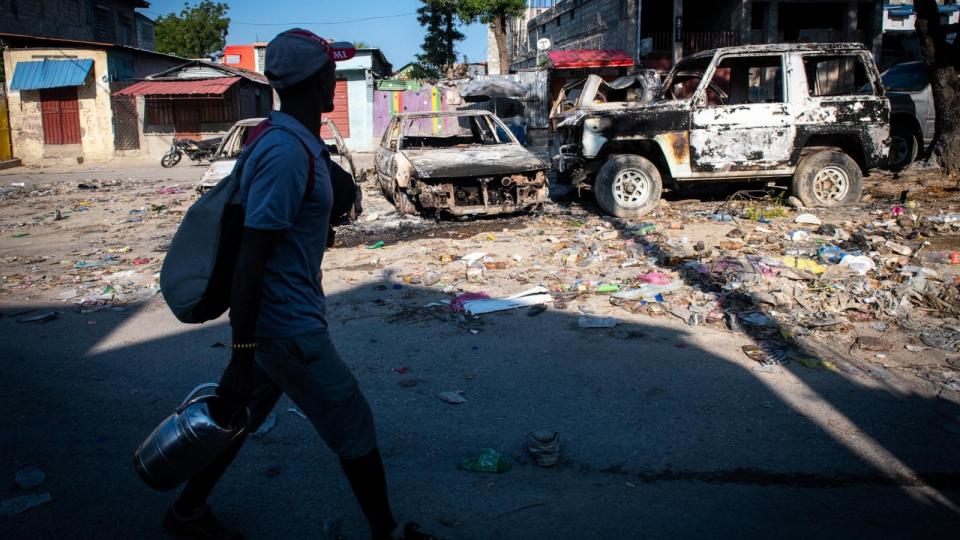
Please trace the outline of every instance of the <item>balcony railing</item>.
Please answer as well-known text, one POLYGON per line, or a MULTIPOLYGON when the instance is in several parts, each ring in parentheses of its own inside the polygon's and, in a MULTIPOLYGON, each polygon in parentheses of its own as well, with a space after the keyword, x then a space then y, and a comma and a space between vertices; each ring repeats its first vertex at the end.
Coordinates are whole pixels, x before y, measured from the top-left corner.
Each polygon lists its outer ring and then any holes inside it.
MULTIPOLYGON (((705 50, 722 47, 739 45, 739 36, 737 32, 729 31, 714 31, 712 32, 687 32, 682 35, 681 39, 683 46, 683 55, 688 55, 705 50)), ((643 37, 653 39, 653 52, 668 52, 673 50, 673 34, 669 32, 652 33, 643 37)))

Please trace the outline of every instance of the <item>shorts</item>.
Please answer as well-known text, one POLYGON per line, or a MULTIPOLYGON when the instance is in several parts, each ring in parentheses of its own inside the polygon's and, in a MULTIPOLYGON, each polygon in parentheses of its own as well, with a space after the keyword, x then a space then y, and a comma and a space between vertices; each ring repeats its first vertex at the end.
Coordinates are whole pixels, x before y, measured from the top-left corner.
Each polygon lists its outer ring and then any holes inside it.
POLYGON ((249 432, 257 431, 284 392, 302 410, 329 448, 341 458, 350 459, 364 456, 376 448, 376 438, 372 412, 352 373, 340 357, 326 328, 294 337, 271 339, 258 338, 252 373, 232 363, 226 368, 220 383, 222 389, 227 389, 232 398, 243 393, 243 400, 250 412, 249 432), (247 376, 252 378, 252 395, 235 389, 246 388, 243 383, 247 376))

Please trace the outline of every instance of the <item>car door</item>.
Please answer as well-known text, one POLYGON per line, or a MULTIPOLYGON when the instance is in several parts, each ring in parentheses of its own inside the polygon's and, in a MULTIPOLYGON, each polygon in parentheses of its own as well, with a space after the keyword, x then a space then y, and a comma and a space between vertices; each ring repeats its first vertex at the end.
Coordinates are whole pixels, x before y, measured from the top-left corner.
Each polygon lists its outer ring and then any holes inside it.
POLYGON ((691 164, 694 171, 704 173, 731 171, 754 171, 776 169, 784 166, 789 159, 796 133, 785 80, 784 55, 766 53, 762 54, 720 56, 715 60, 713 69, 707 73, 694 96, 690 132, 691 164))
POLYGON ((400 126, 400 119, 394 116, 388 125, 376 153, 375 162, 378 180, 382 186, 387 186, 392 192, 392 178, 395 171, 395 158, 399 142, 400 126))

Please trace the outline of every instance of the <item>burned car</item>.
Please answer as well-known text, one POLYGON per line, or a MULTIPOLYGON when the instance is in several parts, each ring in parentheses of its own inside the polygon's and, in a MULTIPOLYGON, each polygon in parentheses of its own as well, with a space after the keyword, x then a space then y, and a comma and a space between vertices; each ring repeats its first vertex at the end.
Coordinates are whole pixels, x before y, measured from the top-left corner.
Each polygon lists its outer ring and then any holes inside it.
POLYGON ((666 77, 656 99, 648 103, 600 107, 586 85, 577 101, 594 104, 589 107, 573 107, 556 123, 552 157, 559 171, 558 178, 592 189, 602 210, 619 217, 639 217, 655 209, 664 185, 675 187, 679 182, 698 181, 789 180, 794 194, 807 206, 833 206, 858 202, 862 192, 862 174, 872 168, 886 166, 889 150, 890 106, 870 52, 862 44, 784 44, 739 46, 701 52, 682 60, 666 77))
MULTIPOLYGON (((265 118, 250 118, 236 122, 224 137, 212 159, 212 163, 203 174, 195 190, 201 195, 231 173, 240 155, 246 146, 251 130, 265 120, 265 118)), ((335 124, 327 119, 322 119, 322 125, 329 134, 324 140, 332 159, 354 177, 355 181, 360 182, 351 154, 335 124)))
POLYGON ((520 145, 508 127, 491 112, 480 110, 459 110, 461 111, 404 113, 393 117, 385 132, 376 153, 376 170, 380 188, 401 214, 413 214, 425 211, 440 215, 489 215, 518 212, 539 206, 546 200, 548 193, 547 164, 520 145))

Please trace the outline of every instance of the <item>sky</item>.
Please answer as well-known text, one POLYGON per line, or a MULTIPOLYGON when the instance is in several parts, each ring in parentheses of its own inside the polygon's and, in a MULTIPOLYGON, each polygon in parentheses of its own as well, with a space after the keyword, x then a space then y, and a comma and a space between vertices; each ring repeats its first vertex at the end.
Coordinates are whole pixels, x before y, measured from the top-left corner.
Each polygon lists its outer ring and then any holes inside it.
MULTIPOLYGON (((423 28, 418 24, 415 11, 421 4, 419 0, 345 0, 341 1, 319 0, 224 0, 230 7, 228 15, 232 19, 226 44, 245 44, 257 41, 268 41, 279 32, 292 27, 303 27, 323 37, 352 42, 362 41, 371 47, 379 47, 396 70, 414 60, 423 39, 423 28)), ((475 24, 460 29, 467 37, 459 44, 458 52, 461 56, 465 54, 470 62, 486 61, 487 30, 483 25, 475 24)), ((183 0, 150 0, 151 7, 139 11, 152 18, 181 10, 184 4, 183 0)))

